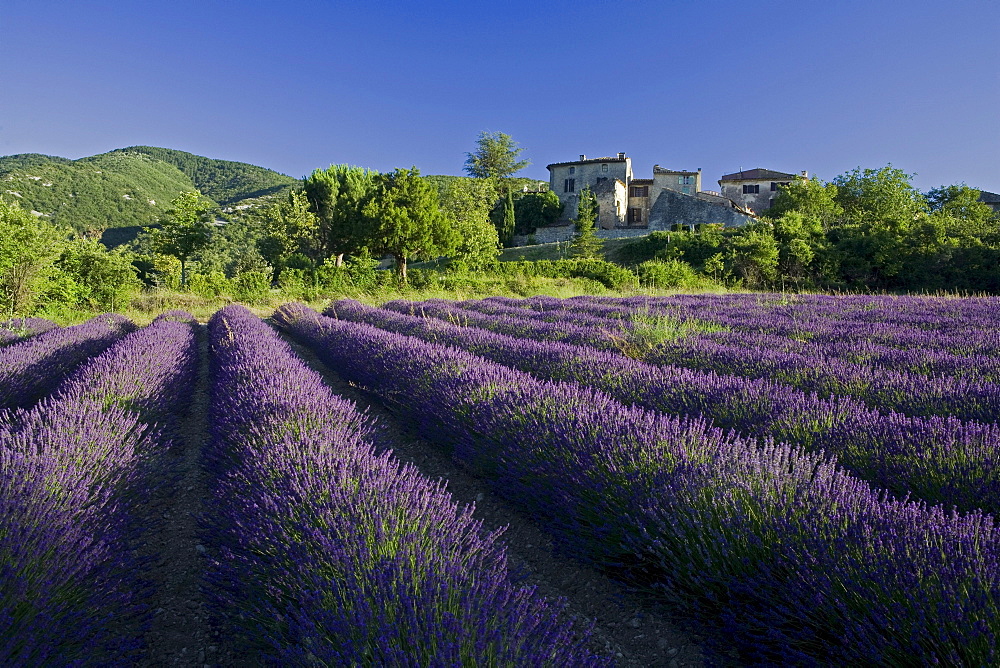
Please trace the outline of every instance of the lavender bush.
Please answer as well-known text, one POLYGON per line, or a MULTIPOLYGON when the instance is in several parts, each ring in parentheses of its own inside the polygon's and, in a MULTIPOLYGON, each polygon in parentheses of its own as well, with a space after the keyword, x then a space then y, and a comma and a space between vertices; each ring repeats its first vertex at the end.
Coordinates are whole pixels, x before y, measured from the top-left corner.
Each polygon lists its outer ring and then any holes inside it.
POLYGON ((326 318, 297 305, 286 305, 276 314, 285 327, 310 346, 337 371, 379 395, 418 422, 424 433, 451 445, 457 458, 492 479, 497 489, 543 520, 566 551, 627 573, 653 591, 682 602, 734 640, 748 660, 773 663, 898 664, 989 664, 998 661, 998 533, 991 518, 978 512, 962 515, 907 501, 891 499, 837 467, 835 460, 784 444, 743 439, 697 420, 674 418, 619 403, 602 392, 572 383, 546 382, 471 354, 360 324, 326 318))
POLYGON ((410 465, 401 465, 389 451, 375 452, 370 423, 351 403, 333 394, 270 328, 243 307, 233 306, 220 310, 209 323, 212 358, 212 444, 206 462, 212 474, 216 512, 205 519, 204 540, 213 557, 209 578, 212 605, 239 645, 282 665, 593 665, 609 663, 607 657, 594 656, 584 648, 589 632, 561 616, 559 608, 511 582, 498 533, 484 534, 470 507, 459 508, 440 482, 429 481, 410 465))
POLYGON ((164 454, 171 441, 154 424, 181 408, 193 378, 196 349, 191 326, 175 322, 159 322, 128 335, 73 373, 54 393, 30 410, 0 413, 0 659, 6 665, 133 665, 141 648, 141 638, 148 614, 144 601, 150 590, 141 573, 146 563, 135 551, 142 528, 134 508, 147 491, 166 480, 164 454))

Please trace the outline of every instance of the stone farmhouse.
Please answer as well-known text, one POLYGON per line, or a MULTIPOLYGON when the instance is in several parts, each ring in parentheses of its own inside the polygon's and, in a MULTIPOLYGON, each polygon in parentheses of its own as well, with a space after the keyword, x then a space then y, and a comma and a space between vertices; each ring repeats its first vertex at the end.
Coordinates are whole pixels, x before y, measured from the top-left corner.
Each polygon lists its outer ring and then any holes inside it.
POLYGON ((550 173, 549 188, 558 195, 565 206, 562 218, 553 226, 539 229, 534 236, 537 244, 570 239, 574 231, 571 220, 575 217, 581 191, 588 185, 596 196, 599 207, 597 235, 604 238, 641 236, 653 231, 662 231, 708 223, 720 224, 728 227, 743 225, 768 207, 777 187, 797 178, 805 178, 806 172, 795 175, 761 169, 726 175, 719 181, 721 192, 702 190, 702 170, 672 170, 654 164, 652 178, 636 178, 633 173, 631 159, 622 151, 615 156, 592 158, 580 154, 578 161, 554 163, 546 166, 550 173))
POLYGON ((761 213, 771 207, 780 187, 787 185, 795 179, 808 179, 808 173, 803 171, 796 175, 759 168, 725 175, 719 180, 721 195, 729 199, 741 207, 755 213, 761 213))

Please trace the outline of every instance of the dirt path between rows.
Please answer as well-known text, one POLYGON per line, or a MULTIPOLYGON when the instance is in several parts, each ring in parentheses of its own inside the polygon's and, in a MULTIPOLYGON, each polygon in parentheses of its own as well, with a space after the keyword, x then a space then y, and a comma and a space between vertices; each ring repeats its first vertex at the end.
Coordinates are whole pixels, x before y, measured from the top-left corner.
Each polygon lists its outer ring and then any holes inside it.
POLYGON ((206 563, 197 533, 198 518, 209 495, 205 473, 201 466, 201 452, 208 439, 208 355, 206 326, 198 324, 199 365, 197 379, 186 414, 180 416, 178 441, 170 455, 177 479, 175 484, 156 491, 150 500, 149 519, 155 529, 150 532, 144 552, 157 557, 149 574, 155 592, 150 603, 154 617, 146 637, 146 653, 140 664, 146 666, 194 666, 219 665, 221 657, 220 631, 210 627, 202 589, 206 563))
POLYGON ((683 610, 673 615, 668 607, 650 602, 621 584, 554 551, 551 538, 528 516, 494 493, 488 483, 457 464, 436 445, 421 438, 407 422, 394 415, 377 397, 348 382, 326 366, 307 348, 282 334, 306 363, 320 374, 335 392, 351 400, 373 417, 399 460, 412 463, 428 478, 448 480, 448 490, 459 504, 475 504, 475 514, 487 531, 504 526, 508 527, 501 538, 506 545, 511 572, 526 574, 525 583, 536 586, 539 593, 550 598, 566 598, 571 614, 596 622, 593 651, 610 649, 620 666, 664 666, 670 668, 711 664, 738 665, 732 658, 706 653, 700 644, 704 639, 693 632, 683 630, 683 610))

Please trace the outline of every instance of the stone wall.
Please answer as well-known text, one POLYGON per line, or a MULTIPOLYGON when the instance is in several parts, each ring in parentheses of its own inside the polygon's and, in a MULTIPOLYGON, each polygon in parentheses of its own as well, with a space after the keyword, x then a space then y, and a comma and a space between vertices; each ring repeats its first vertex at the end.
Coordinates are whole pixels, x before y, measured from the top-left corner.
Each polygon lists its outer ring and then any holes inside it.
POLYGON ((668 189, 662 189, 650 209, 648 231, 669 231, 674 224, 690 225, 711 223, 720 224, 726 227, 742 226, 753 219, 728 206, 708 202, 691 195, 687 195, 668 189))
MULTIPOLYGON (((534 244, 542 244, 571 241, 576 231, 573 225, 564 226, 539 228, 534 235, 534 244)), ((637 238, 648 235, 652 230, 640 228, 632 229, 614 229, 610 230, 602 229, 596 230, 596 237, 603 239, 637 238)), ((516 235, 513 240, 515 246, 524 246, 529 245, 529 237, 524 235, 516 235)))

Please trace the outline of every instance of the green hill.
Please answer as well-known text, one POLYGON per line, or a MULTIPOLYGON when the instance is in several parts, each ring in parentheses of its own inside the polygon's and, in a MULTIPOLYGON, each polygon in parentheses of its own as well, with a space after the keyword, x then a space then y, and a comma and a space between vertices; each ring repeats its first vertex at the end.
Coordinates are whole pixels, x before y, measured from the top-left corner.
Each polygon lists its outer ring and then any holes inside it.
POLYGON ((261 167, 246 163, 208 158, 177 150, 144 146, 135 146, 116 150, 110 153, 143 154, 174 166, 186 175, 203 194, 223 206, 230 206, 242 200, 267 196, 285 191, 299 183, 298 179, 261 167))
POLYGON ((39 154, 21 154, 0 157, 0 195, 15 200, 24 208, 51 221, 69 226, 79 231, 142 227, 157 222, 180 192, 197 190, 221 207, 257 203, 294 186, 298 180, 272 170, 244 163, 212 159, 172 149, 136 146, 75 160, 39 154))
POLYGON ((141 154, 120 154, 105 154, 74 160, 57 157, 28 154, 0 157, 0 195, 13 199, 26 209, 54 222, 68 225, 78 230, 114 228, 149 224, 158 220, 178 193, 195 189, 194 182, 174 166, 141 154))

